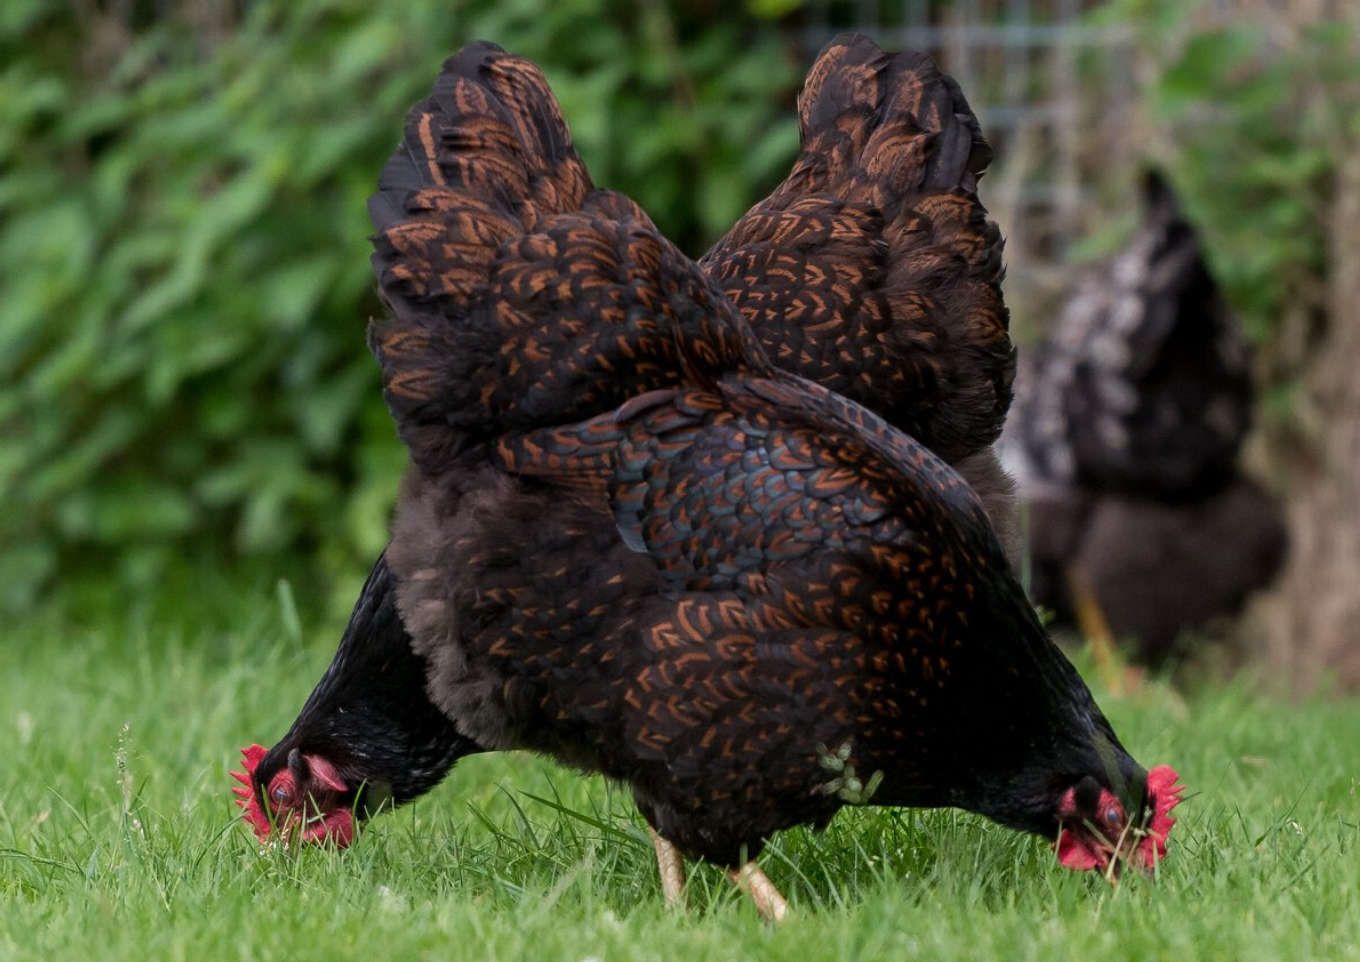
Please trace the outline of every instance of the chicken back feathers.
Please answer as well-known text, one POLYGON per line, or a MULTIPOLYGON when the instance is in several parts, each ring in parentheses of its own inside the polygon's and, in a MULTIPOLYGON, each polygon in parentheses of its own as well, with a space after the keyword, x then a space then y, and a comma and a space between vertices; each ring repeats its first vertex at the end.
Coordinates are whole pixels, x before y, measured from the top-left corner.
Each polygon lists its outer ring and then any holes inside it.
POLYGON ((688 853, 731 864, 776 830, 805 821, 820 823, 847 801, 863 801, 826 769, 832 752, 877 784, 873 800, 887 804, 960 804, 1029 830, 1044 831, 1050 767, 1103 770, 1108 761, 1120 781, 1133 787, 1140 776, 1079 679, 1039 626, 1013 578, 975 494, 946 464, 863 408, 796 377, 733 375, 711 388, 652 391, 597 419, 501 442, 497 452, 508 473, 548 486, 523 493, 531 505, 562 518, 521 533, 506 516, 522 499, 513 493, 459 510, 450 526, 434 504, 415 502, 399 519, 394 545, 436 529, 446 533, 427 568, 416 568, 402 598, 417 645, 437 667, 430 691, 466 734, 487 747, 532 747, 628 781, 652 826, 688 853), (1020 697, 1029 710, 1003 723, 980 706, 1020 697), (546 554, 534 547, 564 523, 577 529, 546 554), (450 640, 447 625, 465 626, 450 640))

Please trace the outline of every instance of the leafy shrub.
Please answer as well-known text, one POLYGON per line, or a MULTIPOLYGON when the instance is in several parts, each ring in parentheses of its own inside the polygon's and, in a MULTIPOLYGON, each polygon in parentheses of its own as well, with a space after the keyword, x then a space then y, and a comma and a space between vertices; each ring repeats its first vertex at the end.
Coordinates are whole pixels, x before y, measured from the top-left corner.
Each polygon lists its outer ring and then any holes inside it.
POLYGON ((346 567, 366 564, 384 543, 387 511, 404 461, 377 391, 376 370, 363 345, 364 320, 379 310, 369 272, 365 201, 409 104, 427 91, 442 58, 472 38, 492 39, 539 62, 556 90, 596 182, 632 193, 676 242, 697 253, 786 169, 797 139, 789 105, 799 70, 770 24, 741 16, 703 27, 706 6, 578 0, 427 0, 384 7, 343 0, 252 2, 236 24, 211 21, 219 6, 186 0, 155 17, 132 3, 124 16, 79 15, 39 0, 10 0, 0 15, 0 498, 0 603, 22 608, 55 573, 94 565, 141 583, 156 577, 172 554, 266 553, 298 548, 346 567))

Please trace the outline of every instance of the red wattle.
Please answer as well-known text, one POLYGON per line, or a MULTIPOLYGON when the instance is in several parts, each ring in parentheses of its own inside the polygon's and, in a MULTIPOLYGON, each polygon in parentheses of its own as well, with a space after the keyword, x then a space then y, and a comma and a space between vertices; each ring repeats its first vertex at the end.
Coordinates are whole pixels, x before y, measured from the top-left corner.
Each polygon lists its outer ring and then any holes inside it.
POLYGON ((1104 856, 1094 851, 1089 843, 1080 838, 1072 831, 1062 830, 1055 846, 1059 862, 1065 867, 1077 871, 1087 871, 1104 867, 1106 860, 1104 856))

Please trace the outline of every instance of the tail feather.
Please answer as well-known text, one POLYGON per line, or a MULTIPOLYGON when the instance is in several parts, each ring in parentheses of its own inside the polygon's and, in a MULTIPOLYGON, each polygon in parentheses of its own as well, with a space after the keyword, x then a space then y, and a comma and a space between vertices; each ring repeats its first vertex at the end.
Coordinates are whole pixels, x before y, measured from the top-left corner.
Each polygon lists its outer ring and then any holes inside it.
POLYGON ((413 192, 433 187, 464 188, 493 196, 529 228, 543 216, 575 209, 593 187, 587 170, 573 148, 569 129, 541 71, 529 61, 508 54, 494 44, 482 42, 468 45, 446 61, 430 95, 408 113, 403 140, 380 174, 378 192, 370 201, 370 215, 379 233, 404 220, 406 199, 413 192))
POLYGON ((884 158, 895 124, 904 120, 921 132, 937 134, 932 153, 920 167, 920 187, 932 190, 959 188, 972 191, 993 154, 956 80, 940 72, 928 55, 911 50, 889 55, 863 34, 840 35, 828 43, 809 72, 799 98, 800 132, 805 149, 823 138, 842 140, 850 149, 846 168, 829 167, 828 181, 854 175, 853 162, 864 159, 867 169, 878 159, 884 158))
POLYGON ((984 447, 997 437, 1009 405, 1015 361, 1001 289, 1003 239, 976 196, 977 183, 992 154, 958 85, 920 53, 885 54, 868 38, 854 35, 833 39, 812 67, 799 100, 802 150, 789 177, 767 198, 755 206, 702 260, 744 314, 768 353, 780 364, 871 407, 948 460, 955 461, 984 447))
POLYGON ((764 361, 758 346, 715 284, 659 234, 638 205, 622 195, 593 189, 548 86, 536 67, 489 44, 476 44, 448 59, 431 95, 410 110, 402 143, 384 169, 370 208, 375 226, 373 266, 392 317, 372 322, 368 340, 382 367, 385 399, 415 460, 428 474, 441 474, 468 446, 484 444, 504 434, 590 418, 638 393, 764 361))

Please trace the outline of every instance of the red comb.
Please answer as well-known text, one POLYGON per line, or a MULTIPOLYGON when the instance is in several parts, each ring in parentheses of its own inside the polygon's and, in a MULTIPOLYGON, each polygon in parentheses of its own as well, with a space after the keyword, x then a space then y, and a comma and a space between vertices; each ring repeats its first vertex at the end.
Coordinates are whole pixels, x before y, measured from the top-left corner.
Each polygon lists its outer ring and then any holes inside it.
POLYGON ((244 810, 243 818, 252 826, 258 840, 263 841, 270 835, 271 825, 268 817, 261 807, 253 779, 253 775, 260 762, 267 753, 267 749, 257 743, 242 750, 243 762, 245 771, 232 771, 230 776, 242 784, 233 787, 232 791, 236 796, 235 803, 244 810))
POLYGON ((1139 844, 1147 869, 1153 868, 1158 860, 1165 858, 1167 854, 1167 836, 1177 820, 1168 813, 1182 801, 1184 786, 1177 784, 1180 776, 1170 766, 1160 765, 1149 771, 1147 781, 1148 791, 1155 799, 1155 808, 1148 826, 1148 836, 1139 844))

